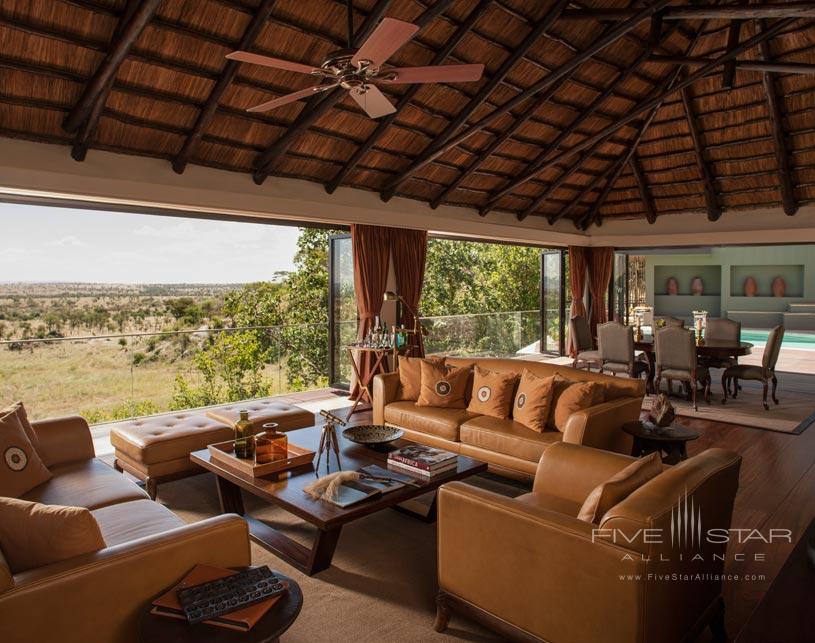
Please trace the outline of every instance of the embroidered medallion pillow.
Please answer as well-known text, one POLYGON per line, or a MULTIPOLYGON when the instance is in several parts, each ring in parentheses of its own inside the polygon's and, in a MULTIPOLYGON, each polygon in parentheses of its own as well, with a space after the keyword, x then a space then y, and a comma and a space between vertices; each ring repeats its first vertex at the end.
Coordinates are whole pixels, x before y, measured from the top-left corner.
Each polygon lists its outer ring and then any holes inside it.
POLYGON ((473 413, 504 419, 508 418, 512 407, 514 389, 518 379, 517 375, 513 373, 503 373, 490 371, 477 365, 474 368, 474 376, 472 397, 468 406, 467 410, 473 413))
POLYGON ((14 409, 8 409, 0 418, 0 496, 15 498, 24 494, 38 485, 50 479, 52 475, 44 465, 30 441, 14 409))
POLYGON ((448 368, 442 365, 426 361, 422 361, 420 365, 421 371, 421 383, 420 392, 416 405, 446 408, 466 408, 465 396, 470 373, 470 369, 460 368, 448 368))

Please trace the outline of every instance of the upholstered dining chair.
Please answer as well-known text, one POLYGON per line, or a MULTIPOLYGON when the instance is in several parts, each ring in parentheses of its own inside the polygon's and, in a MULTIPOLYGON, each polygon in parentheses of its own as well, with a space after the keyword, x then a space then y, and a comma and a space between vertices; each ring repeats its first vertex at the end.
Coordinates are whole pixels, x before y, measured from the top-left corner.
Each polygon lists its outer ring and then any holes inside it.
POLYGON ((659 325, 659 321, 663 322, 662 326, 666 328, 673 327, 684 328, 685 322, 681 319, 676 317, 668 316, 654 316, 654 324, 656 329, 659 325))
POLYGON ((615 376, 619 373, 623 373, 632 378, 638 379, 643 374, 648 375, 649 367, 646 362, 635 359, 633 328, 624 325, 618 322, 611 321, 598 326, 598 336, 599 350, 602 361, 600 373, 609 372, 615 376))
MULTIPOLYGON (((715 318, 707 320, 704 336, 706 341, 728 341, 739 342, 741 337, 741 322, 734 321, 726 318, 715 318)), ((720 368, 725 369, 738 364, 738 357, 706 357, 700 361, 709 368, 720 368)))
POLYGON ((772 381, 772 398, 775 405, 779 404, 776 394, 778 381, 775 370, 785 331, 784 325, 778 325, 770 333, 763 354, 761 366, 755 365, 736 365, 728 367, 724 372, 722 377, 723 395, 722 404, 726 403, 729 382, 733 381, 733 397, 736 398, 738 393, 738 379, 760 381, 763 385, 763 407, 769 412, 768 395, 768 383, 772 381))
POLYGON ((601 358, 599 350, 594 350, 592 337, 589 323, 586 317, 578 315, 570 319, 569 324, 570 336, 574 343, 577 354, 573 361, 572 367, 577 368, 585 368, 590 372, 592 364, 600 368, 601 362, 601 358))
POLYGON ((696 347, 694 334, 690 331, 683 328, 673 327, 668 327, 657 331, 655 335, 656 369, 655 392, 659 392, 661 379, 666 378, 670 385, 673 380, 677 380, 687 383, 690 388, 690 397, 695 411, 698 411, 697 398, 697 392, 698 384, 704 384, 704 399, 709 404, 711 380, 708 368, 697 363, 696 347))

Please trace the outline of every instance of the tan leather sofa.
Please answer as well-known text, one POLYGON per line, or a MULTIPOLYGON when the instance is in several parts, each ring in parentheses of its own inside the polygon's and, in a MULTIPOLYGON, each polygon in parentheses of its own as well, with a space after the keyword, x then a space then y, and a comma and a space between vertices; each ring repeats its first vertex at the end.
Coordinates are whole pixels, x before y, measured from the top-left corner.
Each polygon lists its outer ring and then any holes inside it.
POLYGON ((25 494, 22 498, 43 503, 85 507, 91 510, 100 527, 107 546, 102 550, 12 575, 0 552, 0 640, 4 643, 28 642, 47 643, 128 642, 137 640, 139 617, 151 600, 199 563, 217 566, 242 566, 251 563, 246 521, 235 515, 224 515, 188 525, 163 506, 149 499, 144 491, 95 457, 90 431, 85 420, 77 416, 32 423, 41 444, 40 453, 49 464, 53 478, 25 494))
POLYGON ((665 470, 606 512, 598 526, 575 518, 590 491, 629 464, 631 457, 574 445, 558 444, 547 450, 540 461, 532 493, 512 499, 459 482, 441 486, 438 498, 438 578, 440 587, 436 628, 444 631, 452 610, 476 619, 514 640, 543 640, 553 643, 668 643, 692 638, 709 624, 716 638, 724 637, 721 577, 726 546, 711 529, 729 530, 741 459, 738 454, 713 448, 665 470), (669 574, 700 574, 701 580, 665 580, 669 574))
MULTIPOLYGON (((397 401, 399 386, 399 372, 375 376, 373 386, 373 421, 377 424, 386 424, 403 429, 408 439, 465 455, 487 462, 492 470, 504 475, 532 479, 541 456, 546 448, 557 442, 579 444, 622 453, 631 453, 631 437, 620 429, 623 423, 639 419, 646 384, 639 380, 612 377, 559 365, 521 360, 489 358, 470 359, 462 358, 447 358, 446 363, 453 366, 470 367, 476 364, 491 371, 522 373, 525 368, 544 378, 557 373, 572 381, 600 381, 614 391, 612 400, 572 414, 563 432, 550 430, 538 433, 510 419, 501 419, 469 413, 466 409, 420 407, 411 401, 397 401)), ((466 394, 468 402, 472 387, 472 377, 466 394)))

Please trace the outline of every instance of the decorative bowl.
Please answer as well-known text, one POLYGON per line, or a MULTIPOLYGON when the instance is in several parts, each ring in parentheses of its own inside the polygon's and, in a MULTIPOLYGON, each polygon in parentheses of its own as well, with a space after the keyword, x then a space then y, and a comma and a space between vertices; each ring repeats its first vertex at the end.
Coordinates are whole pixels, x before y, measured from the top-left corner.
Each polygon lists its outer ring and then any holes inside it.
POLYGON ((400 429, 383 425, 360 425, 343 429, 343 436, 348 439, 356 443, 366 445, 373 445, 384 444, 400 438, 404 435, 404 432, 400 429))

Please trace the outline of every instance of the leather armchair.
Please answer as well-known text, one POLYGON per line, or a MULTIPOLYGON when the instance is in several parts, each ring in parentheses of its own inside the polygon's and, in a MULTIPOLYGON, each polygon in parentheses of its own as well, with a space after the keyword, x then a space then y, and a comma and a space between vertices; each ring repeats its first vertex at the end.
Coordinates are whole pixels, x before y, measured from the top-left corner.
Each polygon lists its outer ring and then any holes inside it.
POLYGON ((87 507, 98 521, 107 545, 104 549, 12 575, 0 552, 0 642, 11 643, 36 641, 40 643, 135 642, 138 636, 138 620, 152 599, 176 582, 197 564, 229 567, 250 565, 250 552, 247 523, 237 515, 223 515, 187 525, 163 506, 148 499, 147 494, 95 457, 88 423, 82 417, 67 417, 32 423, 40 443, 38 452, 54 477, 22 497, 46 503, 87 507))
POLYGON ((541 457, 532 493, 513 499, 458 482, 441 486, 438 498, 438 570, 439 590, 436 630, 445 630, 451 610, 469 616, 513 640, 576 643, 599 641, 610 643, 664 643, 680 641, 709 625, 716 636, 724 636, 721 580, 680 581, 661 580, 653 575, 678 573, 721 574, 726 545, 710 543, 704 538, 672 543, 670 526, 676 508, 685 502, 685 489, 705 530, 729 528, 741 457, 734 453, 714 448, 665 470, 608 511, 598 525, 579 520, 576 516, 591 490, 628 465, 632 457, 563 443, 551 446, 541 457), (704 560, 691 560, 698 553, 704 560))

